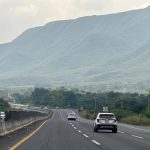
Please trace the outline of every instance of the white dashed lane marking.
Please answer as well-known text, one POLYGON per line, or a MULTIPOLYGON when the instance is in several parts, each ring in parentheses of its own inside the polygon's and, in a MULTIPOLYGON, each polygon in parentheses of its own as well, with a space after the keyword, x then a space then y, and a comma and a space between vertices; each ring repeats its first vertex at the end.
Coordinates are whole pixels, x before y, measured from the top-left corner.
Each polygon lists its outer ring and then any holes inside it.
POLYGON ((91 140, 93 143, 99 146, 102 145, 100 143, 94 140, 91 140))
POLYGON ((133 135, 131 136, 133 137, 141 139, 145 139, 144 138, 139 136, 133 135))
POLYGON ((124 134, 126 132, 118 131, 118 133, 124 134))
POLYGON ((89 136, 85 134, 82 135, 87 138, 89 137, 89 136))
POLYGON ((79 133, 83 132, 79 130, 78 130, 79 133))
POLYGON ((78 128, 74 127, 75 130, 78 128))

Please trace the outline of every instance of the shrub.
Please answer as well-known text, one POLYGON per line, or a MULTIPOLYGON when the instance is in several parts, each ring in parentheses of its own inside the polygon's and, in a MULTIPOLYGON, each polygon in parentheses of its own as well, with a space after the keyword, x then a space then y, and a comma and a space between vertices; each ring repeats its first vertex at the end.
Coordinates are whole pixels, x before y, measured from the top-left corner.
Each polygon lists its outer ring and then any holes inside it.
POLYGON ((116 115, 117 119, 117 120, 121 120, 121 119, 126 117, 129 116, 136 114, 135 113, 129 110, 119 109, 115 109, 111 111, 116 115))
POLYGON ((0 111, 6 111, 10 109, 10 104, 9 106, 8 102, 4 101, 1 97, 0 100, 0 111))
POLYGON ((135 115, 133 116, 129 116, 121 119, 121 122, 128 123, 126 124, 140 125, 150 125, 150 119, 146 117, 142 116, 135 115))

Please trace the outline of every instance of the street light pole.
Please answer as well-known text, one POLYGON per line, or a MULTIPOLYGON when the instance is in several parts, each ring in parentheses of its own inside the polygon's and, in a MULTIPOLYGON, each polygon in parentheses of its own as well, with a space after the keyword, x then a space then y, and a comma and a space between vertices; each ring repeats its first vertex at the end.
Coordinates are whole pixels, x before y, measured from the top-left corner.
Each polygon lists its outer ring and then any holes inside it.
POLYGON ((121 105, 120 106, 122 110, 123 108, 123 99, 125 95, 125 91, 126 89, 124 87, 121 97, 121 105))
POLYGON ((95 111, 96 109, 96 97, 95 99, 95 111))
POLYGON ((150 90, 146 90, 148 91, 148 96, 147 109, 149 112, 150 108, 150 90))
POLYGON ((124 81, 124 86, 122 95, 121 100, 121 109, 123 109, 123 97, 125 100, 126 91, 126 87, 128 86, 125 86, 129 83, 125 82, 124 81))
POLYGON ((121 109, 123 109, 123 96, 121 96, 121 109))

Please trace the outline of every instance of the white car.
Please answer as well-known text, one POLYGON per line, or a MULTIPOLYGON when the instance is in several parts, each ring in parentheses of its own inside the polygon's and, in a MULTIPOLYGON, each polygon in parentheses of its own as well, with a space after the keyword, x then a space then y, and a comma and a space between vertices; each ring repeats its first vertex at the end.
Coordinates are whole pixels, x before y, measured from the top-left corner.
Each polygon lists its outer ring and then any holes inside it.
POLYGON ((69 113, 68 116, 68 121, 71 120, 77 121, 76 120, 77 118, 75 113, 69 113))
POLYGON ((117 121, 115 115, 112 113, 98 113, 98 114, 94 122, 94 132, 98 132, 98 130, 112 130, 113 133, 117 133, 117 121))
POLYGON ((0 119, 5 119, 5 112, 0 112, 0 119))

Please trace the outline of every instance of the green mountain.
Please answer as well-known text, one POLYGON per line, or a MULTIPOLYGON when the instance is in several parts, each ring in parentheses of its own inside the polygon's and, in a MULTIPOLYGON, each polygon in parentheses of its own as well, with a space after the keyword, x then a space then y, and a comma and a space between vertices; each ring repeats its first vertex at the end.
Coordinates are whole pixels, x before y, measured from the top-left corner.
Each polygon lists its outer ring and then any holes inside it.
POLYGON ((10 43, 0 45, 0 80, 1 86, 24 85, 31 85, 46 86, 50 85, 65 86, 79 86, 108 87, 119 89, 125 86, 132 88, 148 88, 150 81, 149 75, 150 73, 150 26, 150 7, 144 8, 146 9, 136 10, 115 14, 96 16, 92 16, 84 17, 73 20, 68 20, 51 22, 43 26, 30 29, 24 32, 18 37, 10 43))

